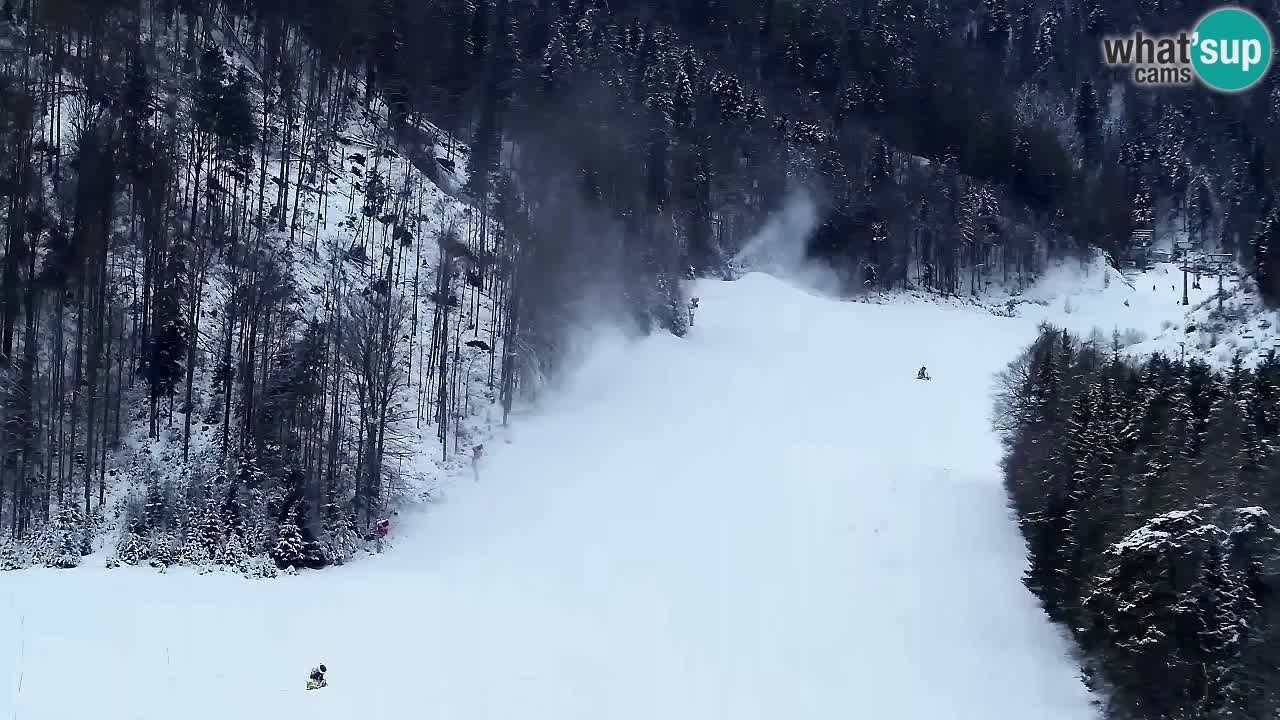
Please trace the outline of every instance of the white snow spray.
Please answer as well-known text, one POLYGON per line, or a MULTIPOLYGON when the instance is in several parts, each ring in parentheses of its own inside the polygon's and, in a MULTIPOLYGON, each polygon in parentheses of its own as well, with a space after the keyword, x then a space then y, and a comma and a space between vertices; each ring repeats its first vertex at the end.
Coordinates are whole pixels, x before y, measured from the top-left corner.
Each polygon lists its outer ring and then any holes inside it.
POLYGON ((731 262, 736 266, 751 270, 768 271, 793 269, 803 263, 805 242, 818 223, 817 208, 811 197, 803 191, 791 191, 782 209, 772 215, 756 234, 747 241, 731 262))
POLYGON ((807 241, 820 223, 817 205, 810 194, 803 190, 791 190, 781 209, 772 215, 756 234, 749 239, 731 261, 731 267, 740 272, 763 272, 799 285, 817 293, 831 295, 839 294, 840 284, 836 274, 822 263, 808 258, 806 252, 807 241))

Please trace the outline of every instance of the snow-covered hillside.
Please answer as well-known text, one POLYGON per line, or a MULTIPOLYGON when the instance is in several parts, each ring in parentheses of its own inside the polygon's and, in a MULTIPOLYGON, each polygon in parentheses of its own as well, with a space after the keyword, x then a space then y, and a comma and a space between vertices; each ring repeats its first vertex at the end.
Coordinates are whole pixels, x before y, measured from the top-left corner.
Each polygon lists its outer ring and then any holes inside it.
MULTIPOLYGON (((1147 271, 1122 273, 1110 265, 1100 253, 1087 262, 1064 260, 1054 263, 1031 289, 1004 300, 1004 307, 1025 318, 1047 321, 1080 334, 1088 334, 1097 329, 1109 344, 1115 331, 1122 333, 1121 343, 1132 354, 1149 353, 1156 350, 1169 351, 1168 343, 1152 343, 1155 339, 1164 337, 1169 330, 1183 325, 1187 313, 1216 294, 1216 286, 1205 280, 1197 287, 1189 282, 1187 287, 1188 305, 1182 306, 1183 279, 1177 265, 1168 263, 1155 264, 1147 271)), ((1178 345, 1172 344, 1172 351, 1179 352, 1178 345)))
MULTIPOLYGON (((126 327, 107 356, 106 381, 93 398, 106 398, 102 444, 82 473, 84 505, 63 502, 71 462, 84 466, 75 411, 35 420, 59 471, 32 479, 56 490, 32 491, 31 511, 0 510, 13 537, 0 537, 0 569, 81 562, 81 547, 93 553, 86 562, 216 563, 251 572, 273 573, 275 563, 262 560, 276 545, 286 518, 259 511, 281 498, 279 468, 302 468, 285 405, 307 408, 295 416, 328 429, 330 457, 308 483, 327 478, 330 518, 321 521, 320 502, 304 502, 301 523, 331 563, 362 555, 360 534, 333 520, 345 512, 361 531, 402 502, 428 497, 448 475, 464 472, 470 448, 486 439, 499 392, 497 359, 503 356, 494 230, 456 191, 466 182, 465 149, 425 119, 392 121, 387 102, 352 79, 323 114, 314 100, 302 119, 272 116, 282 101, 259 89, 265 69, 255 59, 252 25, 223 20, 209 23, 210 43, 199 57, 203 81, 223 93, 193 91, 185 74, 171 72, 183 50, 171 24, 154 17, 141 34, 151 51, 138 66, 173 105, 158 123, 191 133, 202 104, 221 107, 237 96, 254 117, 264 112, 253 172, 229 171, 192 147, 175 167, 185 193, 201 200, 173 219, 174 269, 183 290, 173 337, 163 357, 173 356, 173 386, 156 397, 156 421, 149 422, 153 388, 130 338, 162 348, 143 327, 126 327), (175 508, 198 494, 206 511, 213 496, 231 497, 258 520, 243 533, 222 532, 213 549, 200 549, 190 519, 206 513, 175 508), (235 222, 217 213, 240 205, 263 215, 257 228, 237 236, 235 222), (226 481, 241 473, 266 479, 254 491, 226 481), (225 548, 230 534, 242 534, 250 561, 225 548), (54 518, 18 530, 25 511, 54 518), (148 505, 158 511, 150 528, 139 519, 148 505), (190 229, 192 219, 230 234, 190 229), (375 437, 383 447, 375 451, 362 439, 375 437)), ((137 218, 118 215, 108 282, 120 303, 118 324, 137 323, 151 291, 149 244, 138 240, 137 218)), ((33 378, 79 361, 77 352, 52 352, 54 332, 42 332, 30 341, 41 362, 33 378)), ((68 120, 50 130, 60 146, 75 147, 83 128, 68 120)), ((314 68, 294 79, 303 97, 317 96, 323 75, 314 68)), ((61 310, 47 322, 66 333, 74 332, 73 315, 61 310)), ((19 496, 12 481, 0 493, 0 502, 19 496)), ((76 408, 73 402, 40 401, 46 407, 76 408)))
POLYGON ((555 397, 514 421, 507 443, 492 444, 478 481, 460 481, 430 510, 400 517, 396 551, 343 567, 271 581, 132 568, 10 572, 0 593, 0 717, 35 718, 336 718, 368 713, 460 718, 1087 718, 1093 713, 1068 648, 1019 582, 1024 546, 1007 511, 996 465, 999 448, 985 418, 991 377, 1033 336, 1040 319, 1067 322, 1080 331, 1119 323, 1127 298, 1141 325, 1176 317, 1180 305, 1136 303, 1133 288, 1077 288, 1070 313, 1063 299, 1019 306, 1018 318, 922 302, 877 306, 828 300, 754 273, 734 282, 705 282, 696 324, 688 337, 624 341, 603 332, 589 358, 555 397), (308 668, 322 661, 330 668, 330 687, 315 693, 302 690, 308 668), (914 380, 919 365, 930 367, 932 382, 914 380))
MULTIPOLYGON (((1221 299, 1217 293, 1218 282, 1215 276, 1203 276, 1199 279, 1202 291, 1192 294, 1193 303, 1185 317, 1170 324, 1148 342, 1141 344, 1138 349, 1147 352, 1158 350, 1172 356, 1185 352, 1188 357, 1198 357, 1215 366, 1226 366, 1238 353, 1246 367, 1254 367, 1269 353, 1280 347, 1280 318, 1275 310, 1266 307, 1251 280, 1224 276, 1221 299)), ((1169 273, 1177 271, 1169 265, 1169 273)))
POLYGON ((1184 278, 1179 263, 1158 263, 1143 272, 1120 273, 1098 256, 1091 262, 1083 264, 1067 260, 1050 269, 1031 290, 1005 303, 1023 317, 1038 317, 1081 334, 1099 330, 1108 344, 1114 331, 1120 331, 1124 354, 1139 358, 1158 352, 1173 357, 1198 358, 1217 368, 1226 367, 1238 353, 1247 367, 1252 367, 1280 344, 1280 318, 1274 310, 1266 308, 1250 279, 1241 277, 1237 268, 1223 273, 1220 293, 1216 274, 1186 275, 1187 306, 1182 305, 1184 278))

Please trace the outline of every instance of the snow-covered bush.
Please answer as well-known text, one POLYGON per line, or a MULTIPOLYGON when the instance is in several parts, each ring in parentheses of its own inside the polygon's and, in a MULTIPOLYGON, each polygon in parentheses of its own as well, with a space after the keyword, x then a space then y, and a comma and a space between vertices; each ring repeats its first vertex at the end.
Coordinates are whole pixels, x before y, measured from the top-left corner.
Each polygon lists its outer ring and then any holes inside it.
POLYGON ((116 557, 119 561, 129 565, 137 565, 148 557, 149 547, 147 541, 138 531, 138 526, 132 525, 122 533, 116 549, 116 557))
POLYGON ((278 577, 279 571, 274 562, 266 558, 259 556, 251 559, 248 563, 244 573, 246 577, 257 578, 272 579, 278 577))
POLYGON ((46 566, 67 569, 77 567, 80 563, 81 558, 90 552, 88 530, 78 504, 70 503, 62 507, 58 513, 54 528, 54 543, 51 554, 45 560, 46 566))
POLYGON ((221 547, 226 541, 227 531, 213 492, 206 492, 207 496, 195 522, 194 535, 191 542, 200 546, 203 551, 205 559, 216 557, 221 547))
POLYGON ((152 567, 162 568, 175 564, 179 557, 176 536, 171 532, 162 532, 152 537, 149 551, 150 563, 152 567))
POLYGON ((362 539, 352 518, 348 516, 341 516, 333 521, 327 533, 328 537, 326 544, 327 553, 332 562, 339 565, 343 564, 357 554, 362 546, 362 539))
POLYGON ((10 539, 6 539, 0 543, 0 571, 7 571, 21 569, 27 566, 24 562, 24 549, 17 543, 10 539))
POLYGON ((295 520, 291 516, 280 528, 277 540, 269 555, 281 569, 295 568, 303 565, 306 551, 306 543, 295 520))
POLYGON ((198 535, 188 535, 182 543, 178 551, 175 564, 197 567, 205 566, 211 562, 212 557, 206 545, 198 535))
POLYGON ((232 533, 219 547, 214 558, 215 562, 232 570, 243 573, 248 571, 251 558, 249 551, 240 536, 236 533, 232 533))

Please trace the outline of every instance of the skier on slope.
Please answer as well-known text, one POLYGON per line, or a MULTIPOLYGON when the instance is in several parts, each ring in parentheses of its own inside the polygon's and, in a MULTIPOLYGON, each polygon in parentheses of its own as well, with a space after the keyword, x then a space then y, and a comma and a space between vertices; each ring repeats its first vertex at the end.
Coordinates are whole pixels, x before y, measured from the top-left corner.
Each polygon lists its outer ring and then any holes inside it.
POLYGON ((320 664, 317 668, 313 668, 310 674, 307 684, 307 690, 322 688, 327 686, 327 681, 325 677, 327 670, 325 664, 320 664))
POLYGON ((918 372, 917 377, 918 380, 929 380, 931 379, 927 372, 926 366, 922 366, 918 372))

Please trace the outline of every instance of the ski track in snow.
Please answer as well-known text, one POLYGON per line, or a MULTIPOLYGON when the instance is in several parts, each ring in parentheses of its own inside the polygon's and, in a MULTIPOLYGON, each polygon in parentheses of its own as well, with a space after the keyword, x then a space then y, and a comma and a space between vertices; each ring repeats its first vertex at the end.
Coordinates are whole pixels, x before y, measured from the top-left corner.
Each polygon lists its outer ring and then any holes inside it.
POLYGON ((1163 292, 1123 307, 1142 290, 1118 282, 1066 304, 1028 305, 1018 319, 919 302, 878 306, 823 299, 758 273, 733 282, 703 282, 697 323, 687 338, 602 339, 565 388, 532 413, 515 418, 507 444, 491 441, 478 483, 457 482, 441 504, 400 514, 396 550, 346 566, 267 581, 140 568, 0 573, 0 719, 350 718, 367 714, 451 719, 662 720, 840 718, 1057 720, 1095 717, 1067 644, 1020 583, 1025 550, 1005 503, 997 466, 1000 447, 988 424, 991 378, 1033 338, 1038 320, 1154 329, 1180 312, 1163 292), (306 671, 322 661, 329 666, 329 688, 306 692, 306 671), (915 381, 918 366, 928 365, 933 381, 915 381))

